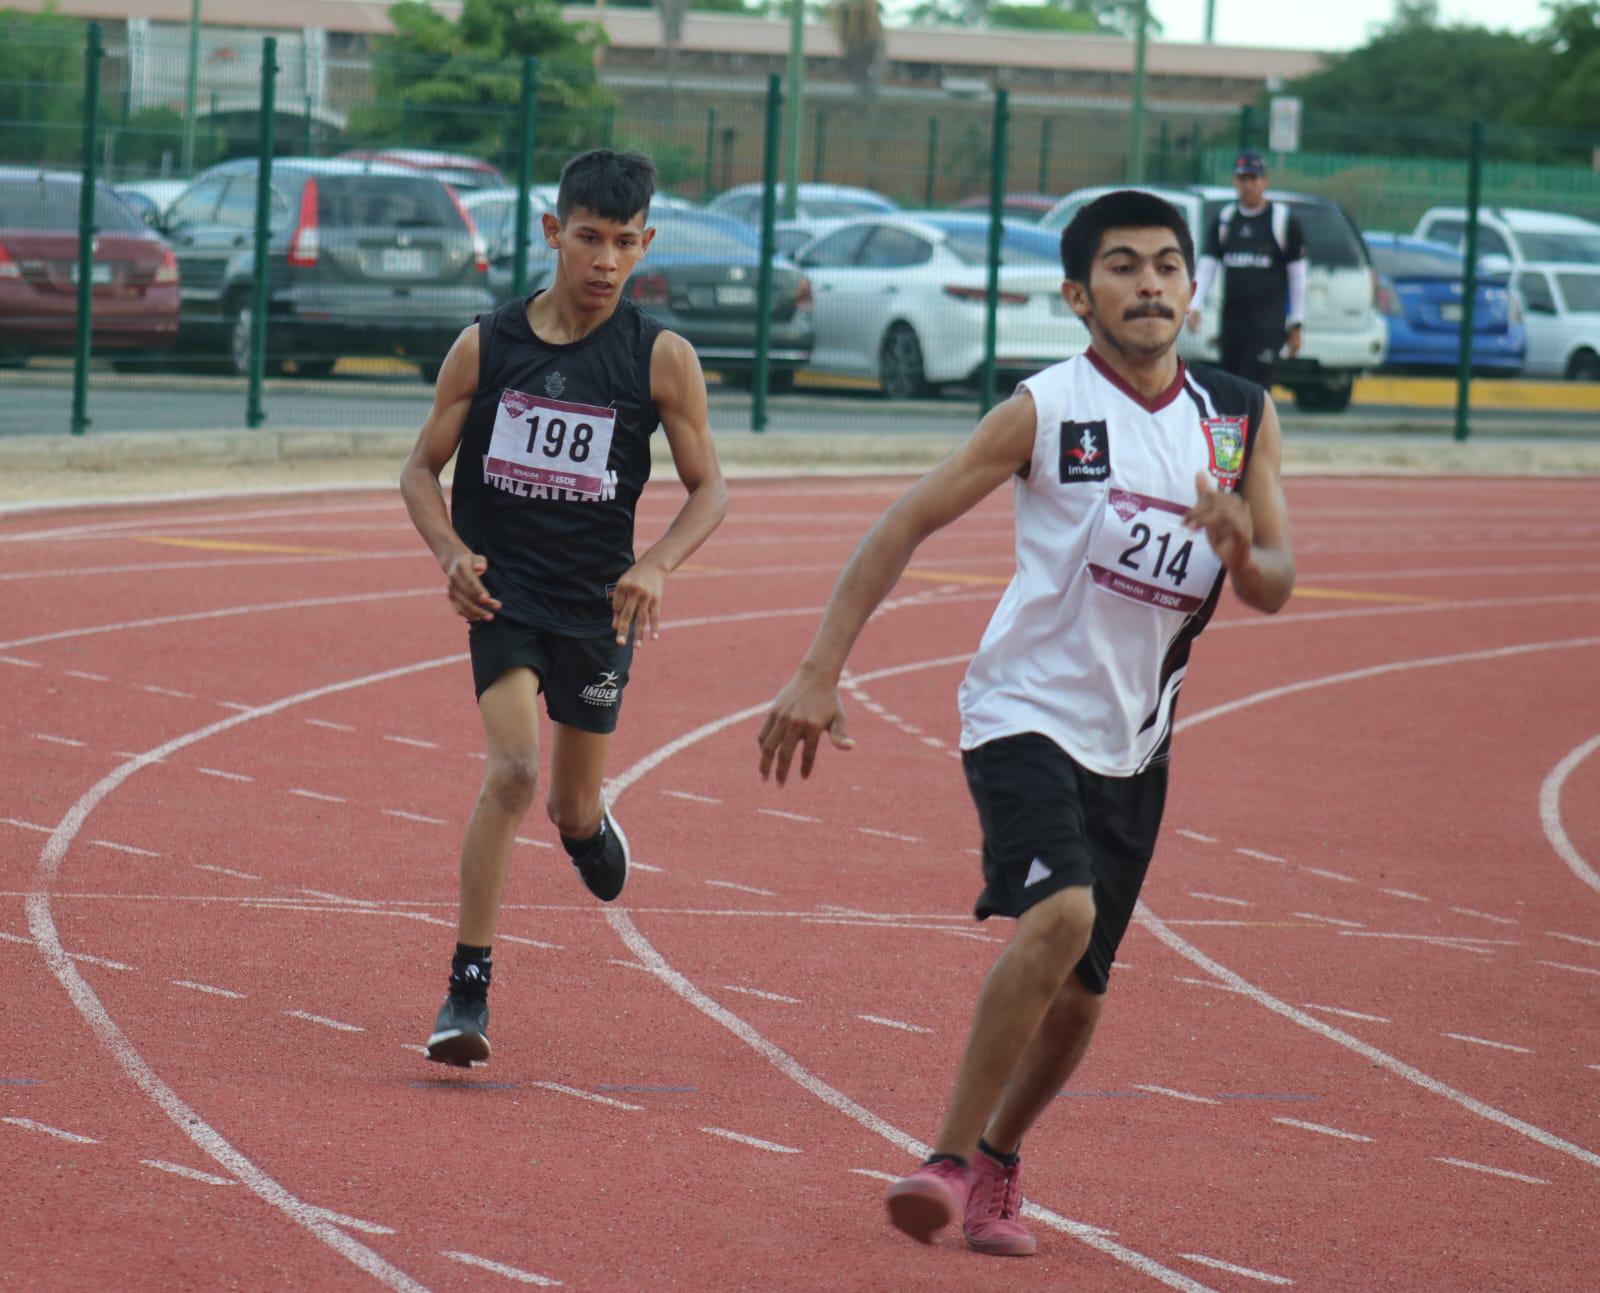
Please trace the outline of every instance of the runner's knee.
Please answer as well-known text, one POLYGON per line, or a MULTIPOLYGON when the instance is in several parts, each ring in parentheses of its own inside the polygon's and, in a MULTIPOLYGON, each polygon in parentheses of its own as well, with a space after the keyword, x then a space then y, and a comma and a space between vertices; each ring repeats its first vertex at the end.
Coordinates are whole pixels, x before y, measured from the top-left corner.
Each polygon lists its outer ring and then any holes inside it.
POLYGON ((1091 889, 1086 886, 1073 886, 1058 891, 1031 907, 1019 920, 1018 937, 1070 967, 1081 957, 1088 943, 1095 919, 1095 906, 1091 889))
POLYGON ((486 767, 482 796, 502 812, 519 816, 525 814, 532 804, 538 781, 538 763, 536 757, 503 757, 490 759, 486 767))

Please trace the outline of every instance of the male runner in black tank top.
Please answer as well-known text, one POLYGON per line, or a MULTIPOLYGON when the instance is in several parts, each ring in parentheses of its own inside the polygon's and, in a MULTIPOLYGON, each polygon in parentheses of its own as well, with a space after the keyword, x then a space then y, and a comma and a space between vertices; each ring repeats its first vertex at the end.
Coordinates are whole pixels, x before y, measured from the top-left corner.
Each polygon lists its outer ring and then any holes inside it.
POLYGON ((514 838, 536 790, 539 755, 537 697, 543 691, 553 734, 546 810, 586 886, 605 902, 617 897, 626 878, 629 845, 601 797, 606 760, 634 647, 658 635, 664 579, 695 551, 723 519, 727 495, 709 430, 704 376, 692 347, 622 297, 624 285, 654 236, 647 224, 655 168, 642 154, 597 150, 572 158, 562 172, 556 214, 542 216, 545 240, 559 255, 550 289, 504 306, 462 331, 442 366, 433 407, 401 476, 401 490, 413 522, 445 571, 450 603, 468 623, 474 680, 487 742, 486 776, 461 846, 458 939, 447 996, 427 1045, 427 1058, 461 1067, 488 1060, 487 1009, 491 948, 514 838), (637 560, 633 552, 634 508, 650 473, 650 436, 662 425, 688 498, 664 535, 637 560), (438 477, 458 449, 450 513, 438 477))

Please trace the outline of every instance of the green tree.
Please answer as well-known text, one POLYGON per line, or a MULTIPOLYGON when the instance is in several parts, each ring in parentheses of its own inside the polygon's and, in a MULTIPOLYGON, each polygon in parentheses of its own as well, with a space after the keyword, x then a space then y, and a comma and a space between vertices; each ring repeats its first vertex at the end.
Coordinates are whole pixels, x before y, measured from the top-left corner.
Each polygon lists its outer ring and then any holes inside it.
MULTIPOLYGON (((1137 29, 1139 0, 1044 0, 1040 4, 996 3, 992 0, 920 0, 910 13, 911 21, 918 24, 1084 32, 1133 36, 1137 29)), ((1163 28, 1153 13, 1147 13, 1146 30, 1151 35, 1158 35, 1163 28)))
POLYGON ((1526 116, 1529 121, 1597 134, 1600 129, 1600 0, 1548 4, 1550 20, 1542 42, 1551 53, 1554 65, 1549 92, 1527 105, 1526 116))
POLYGON ((82 23, 61 16, 49 2, 41 13, 27 13, 9 9, 0 10, 0 136, 4 141, 0 154, 17 163, 77 163, 81 149, 83 78, 85 32, 82 23))
POLYGON ((466 0, 454 23, 420 0, 400 0, 388 10, 396 31, 380 40, 373 62, 374 101, 351 112, 346 132, 347 144, 434 147, 470 152, 508 167, 514 163, 520 118, 521 60, 529 56, 539 59, 537 174, 552 175, 571 152, 603 143, 609 137, 615 100, 599 83, 594 70, 594 53, 605 37, 595 24, 567 22, 557 0, 466 0))

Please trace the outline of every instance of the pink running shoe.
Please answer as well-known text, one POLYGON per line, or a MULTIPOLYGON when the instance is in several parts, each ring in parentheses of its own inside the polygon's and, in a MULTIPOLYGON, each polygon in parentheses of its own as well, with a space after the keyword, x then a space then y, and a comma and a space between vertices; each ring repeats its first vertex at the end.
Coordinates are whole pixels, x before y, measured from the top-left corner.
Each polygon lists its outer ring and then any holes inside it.
POLYGON ((1009 1169, 980 1150, 974 1155, 971 1171, 971 1186, 963 1226, 964 1236, 969 1247, 983 1254, 1001 1256, 1026 1256, 1035 1253, 1035 1239, 1018 1218, 1022 1200, 1020 1185, 1020 1160, 1009 1169))
POLYGON ((891 1221, 896 1228, 921 1243, 930 1243, 933 1235, 957 1219, 964 1210, 973 1180, 973 1169, 956 1161, 943 1160, 930 1164, 925 1164, 890 1187, 885 1197, 891 1221))

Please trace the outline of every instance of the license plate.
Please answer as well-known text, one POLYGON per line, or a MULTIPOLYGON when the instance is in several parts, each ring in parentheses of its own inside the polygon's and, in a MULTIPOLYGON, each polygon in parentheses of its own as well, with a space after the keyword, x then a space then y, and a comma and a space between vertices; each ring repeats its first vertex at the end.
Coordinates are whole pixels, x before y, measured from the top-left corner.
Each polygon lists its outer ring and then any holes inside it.
POLYGON ((721 306, 754 306, 756 302, 756 291, 753 286, 743 285, 723 285, 716 288, 716 301, 721 306))
POLYGON ((382 252, 382 267, 385 273, 404 274, 419 274, 424 272, 426 268, 425 252, 420 249, 387 248, 382 252))
MULTIPOLYGON (((91 285, 108 285, 112 283, 114 275, 112 263, 93 263, 91 267, 91 285)), ((80 268, 78 262, 71 262, 69 272, 70 283, 77 284, 80 279, 80 268)))
POLYGON ((1439 310, 1441 319, 1447 322, 1460 322, 1463 312, 1463 306, 1458 303, 1446 303, 1440 305, 1439 310))

